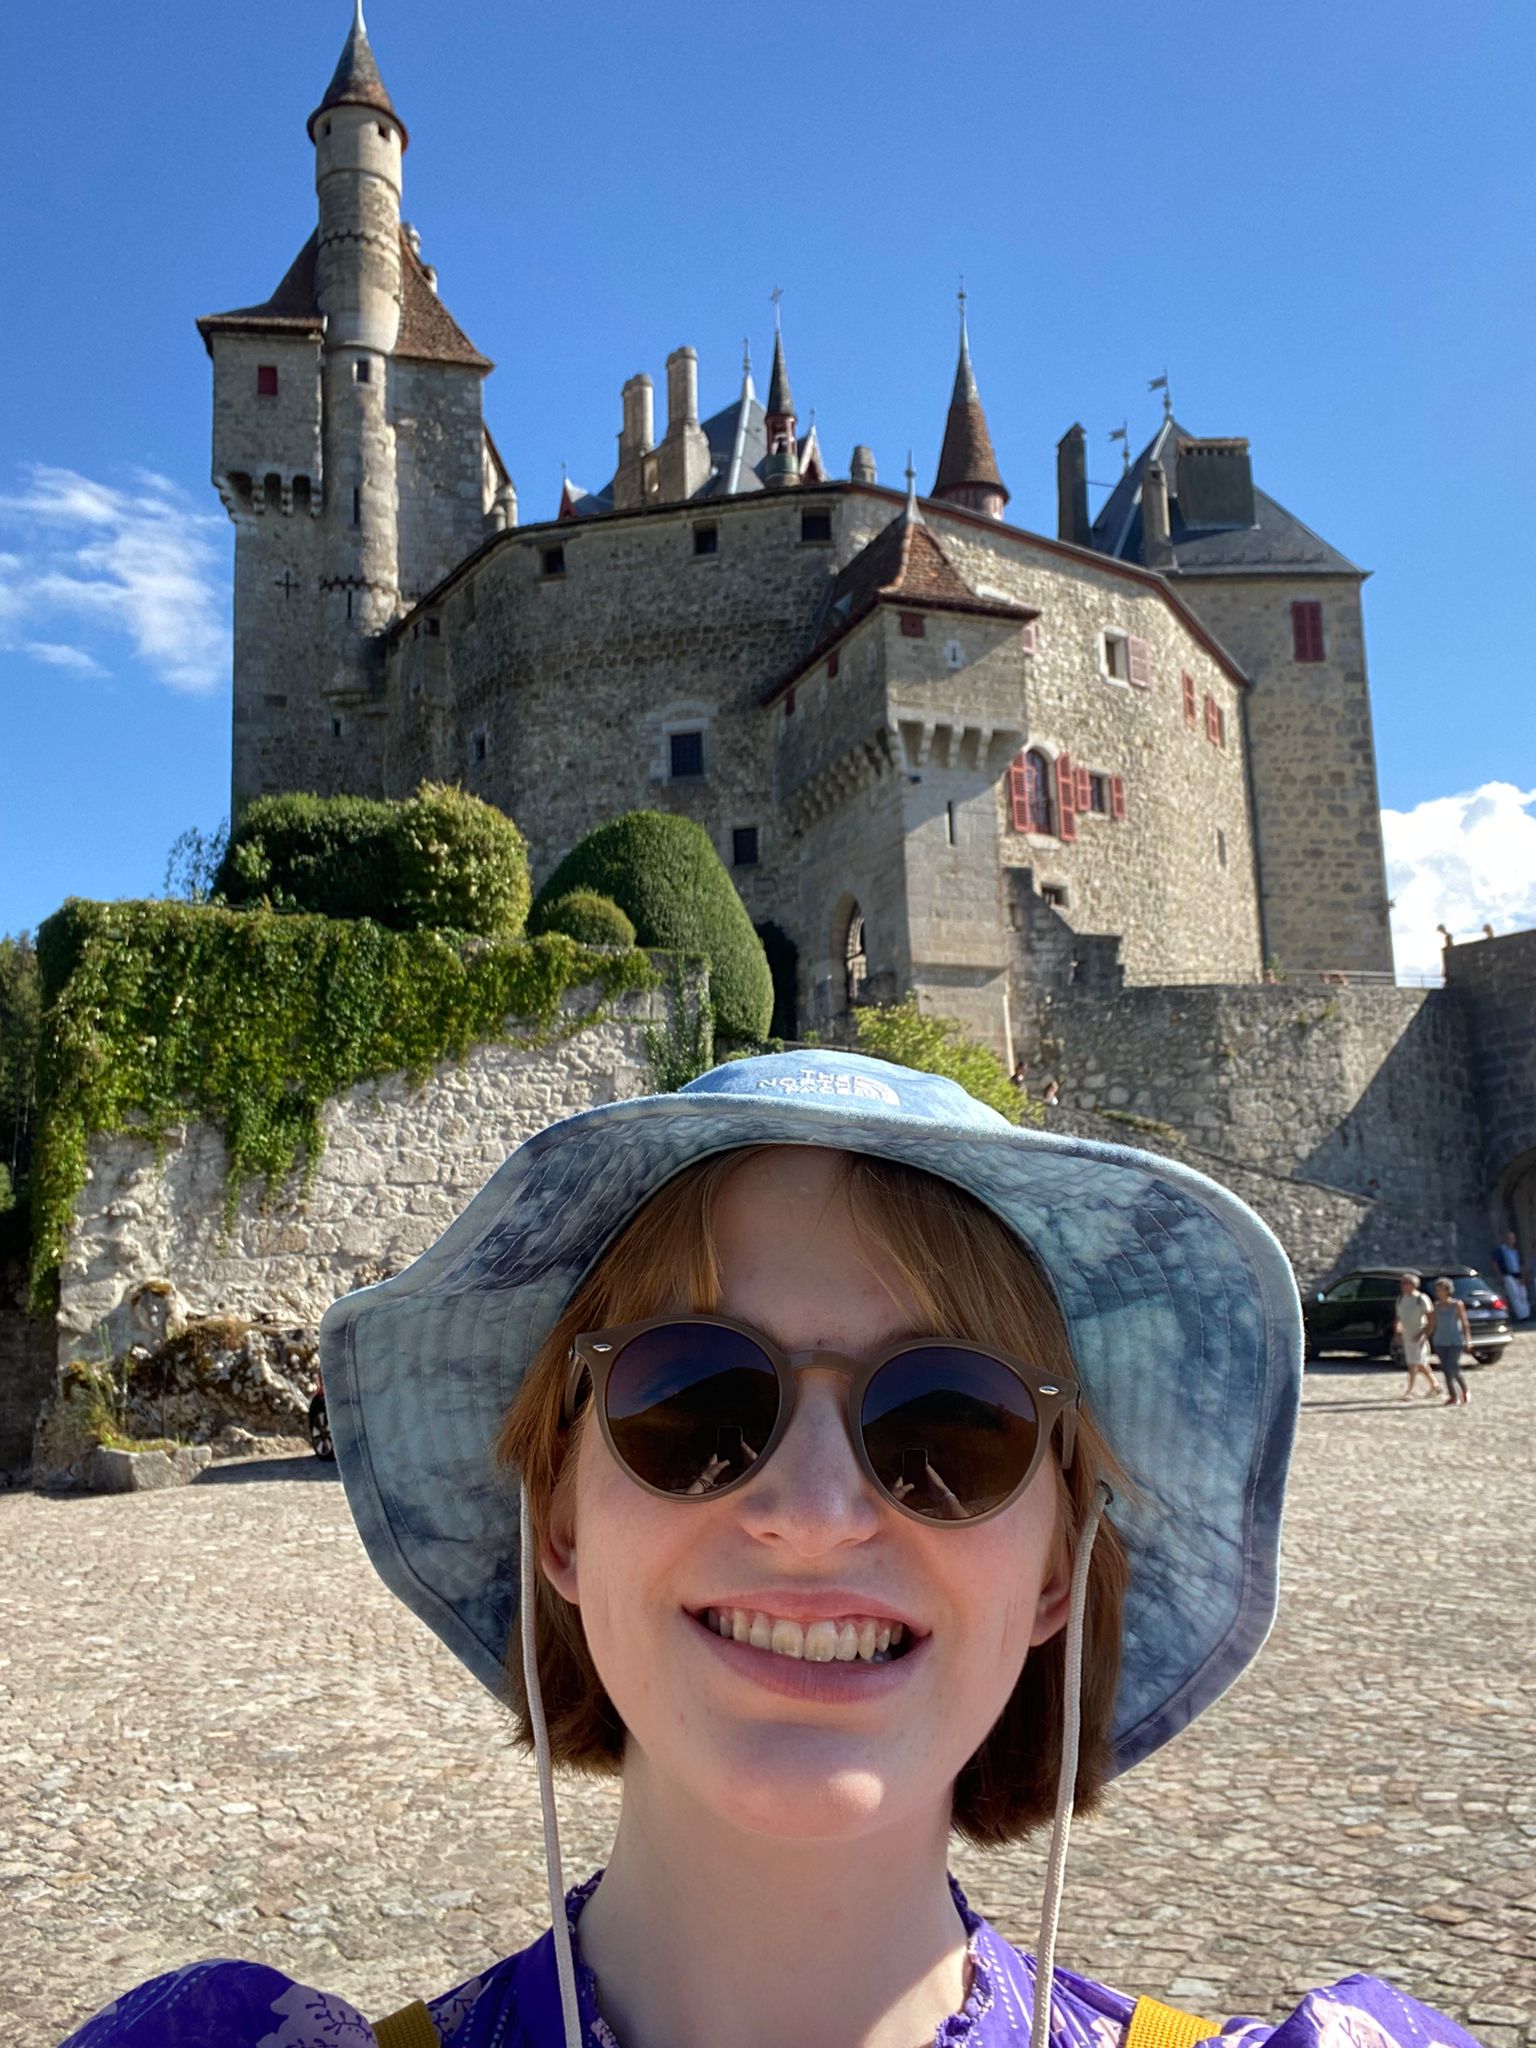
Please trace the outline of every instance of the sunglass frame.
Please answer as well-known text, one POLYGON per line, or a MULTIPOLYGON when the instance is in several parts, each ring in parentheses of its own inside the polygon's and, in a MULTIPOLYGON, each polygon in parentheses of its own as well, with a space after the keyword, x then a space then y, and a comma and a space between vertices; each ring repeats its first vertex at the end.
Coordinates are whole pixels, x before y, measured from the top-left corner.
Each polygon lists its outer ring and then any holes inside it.
POLYGON ((794 1407, 795 1374, 808 1369, 832 1370, 847 1375, 846 1416, 849 1440, 859 1465, 883 1502, 925 1527, 974 1527, 1005 1511, 1023 1493, 1039 1469, 1060 1424, 1062 1471, 1072 1468, 1081 1388, 1075 1373, 1051 1373, 999 1348, 966 1340, 932 1336, 901 1339, 861 1361, 831 1350, 813 1349, 785 1352, 761 1331, 743 1321, 710 1313, 676 1313, 577 1335, 572 1342, 562 1413, 564 1427, 574 1423, 583 1373, 590 1377, 600 1432, 611 1455, 632 1482, 655 1497, 680 1504, 718 1500, 746 1485, 764 1468, 786 1432, 794 1407), (977 1515, 965 1514, 948 1522, 906 1506, 881 1481, 867 1452, 860 1418, 863 1395, 881 1368, 907 1353, 931 1349, 970 1352, 1006 1367, 1023 1383, 1035 1404, 1039 1425, 1034 1453, 1029 1466, 1007 1497, 977 1515), (696 1495, 657 1488, 633 1470, 616 1445, 607 1414, 606 1391, 611 1370, 629 1342, 653 1330, 673 1325, 710 1326, 728 1330, 756 1344, 773 1365, 778 1382, 778 1412, 764 1447, 749 1469, 724 1485, 696 1495))

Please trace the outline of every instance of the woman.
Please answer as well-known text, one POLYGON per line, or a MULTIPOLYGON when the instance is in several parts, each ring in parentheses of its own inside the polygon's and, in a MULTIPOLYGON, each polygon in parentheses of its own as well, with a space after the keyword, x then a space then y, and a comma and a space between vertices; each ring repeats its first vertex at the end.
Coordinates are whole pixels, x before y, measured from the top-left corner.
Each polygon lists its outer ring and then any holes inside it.
MULTIPOLYGON (((726 1064, 678 1093, 586 1111, 523 1145, 442 1239, 403 1275, 336 1305, 322 1329, 325 1375, 338 1457, 362 1537, 387 1583, 499 1694, 509 1689, 540 1768, 553 1925, 540 1943, 380 2029, 391 2048, 784 2048, 995 2048, 1027 2039, 1064 2048, 1268 2039, 1266 2025, 1186 2018, 1051 1966, 1070 1815, 1215 1700, 1256 1652, 1272 1619, 1279 1520, 1300 1380, 1300 1312, 1286 1260, 1263 1226, 1228 1193, 1172 1162, 1012 1127, 950 1083, 855 1055, 812 1051, 726 1064), (1055 1820, 1037 1966, 986 1926, 946 1876, 949 1832, 1000 1844, 1055 1820), (562 1897, 551 1763, 621 1774, 621 1817, 608 1870, 562 1897)), ((266 1968, 221 1962, 154 1980, 85 2026, 73 2048, 189 2048, 195 2042, 310 2048, 371 2038, 354 2009, 266 1968)), ((1375 1980, 1355 1976, 1306 2000, 1286 2025, 1283 2048, 1467 2046, 1462 2031, 1375 1980)))
POLYGON ((1441 1278, 1435 1282, 1432 1334, 1432 1346, 1445 1382, 1447 1406, 1466 1405, 1469 1399, 1464 1373, 1466 1353, 1471 1344, 1471 1329, 1465 1305, 1455 1296, 1451 1279, 1441 1278))

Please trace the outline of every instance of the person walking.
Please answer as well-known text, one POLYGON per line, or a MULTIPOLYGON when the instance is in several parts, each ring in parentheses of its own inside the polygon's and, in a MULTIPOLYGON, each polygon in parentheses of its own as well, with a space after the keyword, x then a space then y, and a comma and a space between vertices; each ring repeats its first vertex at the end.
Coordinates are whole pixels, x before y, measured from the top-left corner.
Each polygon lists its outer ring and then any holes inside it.
POLYGON ((1422 1371, 1426 1382, 1426 1397, 1433 1397, 1437 1391, 1434 1377, 1429 1332, 1435 1304, 1422 1292, 1420 1277, 1410 1271, 1399 1275, 1399 1294, 1395 1309, 1395 1332, 1407 1371, 1407 1383, 1401 1399, 1407 1401, 1413 1398, 1416 1380, 1422 1371))
POLYGON ((1516 1320, 1524 1321, 1529 1318, 1531 1311, 1530 1293, 1524 1276, 1524 1266, 1516 1233, 1508 1230, 1496 1252, 1496 1261, 1508 1294, 1511 1313, 1516 1320))
POLYGON ((1463 1373, 1465 1357, 1471 1342, 1471 1331, 1465 1307, 1455 1296, 1451 1280, 1442 1278, 1436 1281, 1431 1339, 1435 1357, 1444 1376, 1447 1397, 1445 1405, 1466 1405, 1469 1397, 1463 1373))

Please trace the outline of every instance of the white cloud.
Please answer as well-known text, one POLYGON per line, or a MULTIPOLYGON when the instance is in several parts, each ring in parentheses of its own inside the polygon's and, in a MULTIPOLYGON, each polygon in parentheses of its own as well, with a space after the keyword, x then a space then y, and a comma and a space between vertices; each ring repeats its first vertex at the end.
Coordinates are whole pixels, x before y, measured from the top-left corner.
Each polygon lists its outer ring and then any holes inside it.
POLYGON ((128 639, 143 666, 172 689, 201 694, 218 688, 229 676, 228 579, 223 516, 199 511, 174 482, 142 472, 130 489, 104 484, 67 469, 35 465, 20 493, 0 497, 0 522, 8 545, 0 557, 0 623, 76 630, 65 637, 11 643, 42 660, 83 673, 104 671, 94 655, 73 645, 81 627, 128 639))
POLYGON ((34 641, 22 643, 18 651, 44 664, 68 670, 88 677, 102 677, 108 673, 95 658, 83 650, 67 644, 34 641))
POLYGON ((1466 793, 1426 800, 1406 812, 1383 810, 1382 821, 1396 963, 1400 973, 1437 973, 1441 964, 1441 924, 1458 940, 1478 938, 1489 924, 1496 935, 1536 925, 1536 789, 1523 791, 1509 782, 1493 781, 1466 793))

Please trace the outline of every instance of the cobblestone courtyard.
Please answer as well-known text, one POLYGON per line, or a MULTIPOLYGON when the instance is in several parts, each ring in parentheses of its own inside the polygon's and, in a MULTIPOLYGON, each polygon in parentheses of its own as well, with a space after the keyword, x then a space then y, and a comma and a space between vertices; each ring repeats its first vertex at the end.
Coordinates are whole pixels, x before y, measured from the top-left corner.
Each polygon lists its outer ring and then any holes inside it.
MULTIPOLYGON (((441 1987, 528 1940, 545 1924, 536 1785, 490 1700, 372 1578, 330 1470, 305 1460, 225 1468, 185 1492, 123 1498, 0 1497, 0 1894, 5 1900, 0 2032, 12 2048, 48 2048, 110 1993, 173 1963, 212 1953, 256 1956, 380 2010, 441 1987)), ((1494 2048, 1536 2045, 1536 1429, 1536 1336, 1522 1336, 1502 1366, 1474 1374, 1470 1409, 1399 1405, 1397 1373, 1336 1365, 1309 1372, 1296 1468, 1281 1622, 1255 1669, 1195 1730, 1132 1775, 1075 1835, 1059 1955, 1074 1967, 1214 2013, 1282 2014, 1303 1987, 1367 1964, 1441 2006, 1494 2048)), ((1043 1855, 1033 1847, 996 1857, 960 1852, 955 1867, 975 1902, 1013 1939, 1032 1941, 1043 1855)), ((602 1860, 613 1808, 608 1792, 562 1789, 568 1878, 602 1860)))

